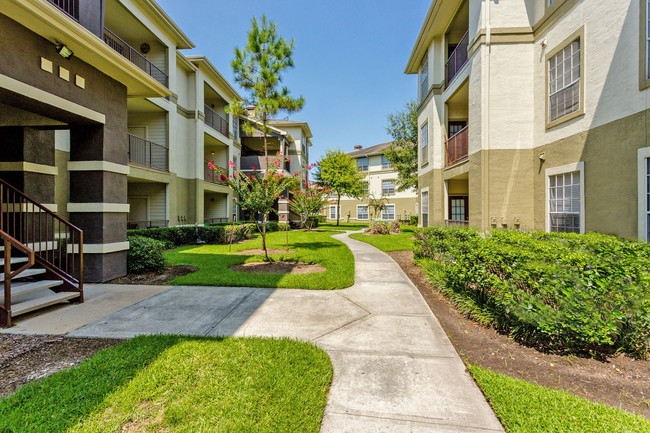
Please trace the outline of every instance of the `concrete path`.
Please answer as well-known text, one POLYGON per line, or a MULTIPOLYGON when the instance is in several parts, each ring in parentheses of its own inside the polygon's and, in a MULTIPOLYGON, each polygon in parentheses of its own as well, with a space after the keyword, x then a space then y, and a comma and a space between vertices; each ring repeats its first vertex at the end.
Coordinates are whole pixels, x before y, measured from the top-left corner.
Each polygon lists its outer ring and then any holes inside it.
POLYGON ((385 432, 390 433, 423 432, 504 432, 501 426, 437 321, 416 288, 398 266, 388 255, 365 243, 349 239, 347 234, 334 235, 349 246, 355 257, 355 285, 347 289, 334 291, 209 287, 175 287, 74 330, 67 335, 79 337, 129 337, 140 334, 163 333, 214 335, 289 337, 313 342, 328 352, 334 365, 334 375, 321 432, 385 432))

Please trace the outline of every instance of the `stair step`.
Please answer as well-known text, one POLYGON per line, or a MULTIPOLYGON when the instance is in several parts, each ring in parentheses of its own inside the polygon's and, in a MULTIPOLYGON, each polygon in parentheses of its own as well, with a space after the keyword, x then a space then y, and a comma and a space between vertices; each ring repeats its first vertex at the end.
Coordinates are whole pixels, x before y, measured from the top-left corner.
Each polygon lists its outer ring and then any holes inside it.
MULTIPOLYGON (((36 291, 50 288, 62 285, 64 281, 58 280, 40 280, 42 281, 26 282, 15 282, 11 284, 11 293, 12 297, 27 294, 36 291)), ((0 299, 3 299, 4 297, 2 293, 0 293, 0 299)))
POLYGON ((38 309, 53 305, 79 297, 79 293, 75 292, 63 292, 41 297, 12 305, 12 317, 27 313, 38 309))
MULTIPOLYGON (((45 269, 39 268, 30 268, 26 270, 13 277, 12 280, 15 280, 42 274, 46 273, 45 269)), ((0 273, 0 281, 4 281, 4 273, 0 273)))
MULTIPOLYGON (((10 261, 12 265, 15 264, 28 262, 28 258, 26 257, 12 257, 10 261)), ((1 258, 0 261, 0 267, 4 267, 5 263, 5 262, 4 258, 1 258)))

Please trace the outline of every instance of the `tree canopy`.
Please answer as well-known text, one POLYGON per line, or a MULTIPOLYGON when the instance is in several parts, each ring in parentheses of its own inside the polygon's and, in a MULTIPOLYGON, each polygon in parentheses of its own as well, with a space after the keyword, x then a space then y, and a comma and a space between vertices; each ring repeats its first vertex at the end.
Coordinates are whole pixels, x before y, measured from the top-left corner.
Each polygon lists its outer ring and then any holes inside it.
POLYGON ((418 182, 418 148, 417 144, 418 140, 417 105, 413 100, 406 104, 403 110, 393 113, 387 115, 388 125, 386 129, 393 139, 393 145, 385 152, 386 158, 390 161, 392 166, 398 174, 396 184, 398 191, 402 191, 412 188, 417 188, 418 182))
POLYGON ((337 197, 337 225, 339 224, 340 216, 338 210, 340 206, 340 199, 342 195, 346 195, 356 198, 361 198, 364 194, 363 180, 365 176, 359 169, 354 158, 340 150, 328 150, 326 154, 318 164, 315 174, 316 179, 319 185, 329 188, 337 197))

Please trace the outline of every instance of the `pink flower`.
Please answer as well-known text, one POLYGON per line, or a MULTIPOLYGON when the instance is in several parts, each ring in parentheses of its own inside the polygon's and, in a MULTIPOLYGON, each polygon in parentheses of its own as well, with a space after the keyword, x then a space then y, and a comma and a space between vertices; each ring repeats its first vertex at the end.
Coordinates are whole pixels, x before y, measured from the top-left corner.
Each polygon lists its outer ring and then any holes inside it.
POLYGON ((290 162, 291 160, 291 158, 288 158, 287 161, 290 162))
POLYGON ((221 173, 220 178, 222 182, 226 182, 227 181, 227 177, 223 174, 222 175, 221 173))
POLYGON ((253 165, 250 166, 251 169, 255 169, 255 166, 253 165))
POLYGON ((235 198, 232 199, 234 203, 236 200, 236 198, 235 198))

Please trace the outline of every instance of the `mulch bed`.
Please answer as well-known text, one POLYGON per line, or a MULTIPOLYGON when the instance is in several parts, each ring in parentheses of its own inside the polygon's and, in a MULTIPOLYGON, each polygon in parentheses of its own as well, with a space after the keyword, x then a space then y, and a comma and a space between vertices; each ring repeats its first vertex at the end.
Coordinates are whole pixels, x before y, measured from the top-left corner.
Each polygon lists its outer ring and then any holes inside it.
POLYGON ((123 340, 111 339, 87 338, 65 338, 59 335, 26 335, 0 334, 0 394, 0 398, 7 396, 26 383, 42 378, 58 371, 74 367, 104 348, 110 347, 123 340))
POLYGON ((236 272, 258 274, 308 274, 327 271, 322 265, 297 262, 279 261, 275 261, 273 262, 250 262, 237 265, 230 267, 230 269, 236 272))
POLYGON ((173 266, 168 266, 161 270, 145 272, 140 274, 130 274, 107 282, 110 284, 148 285, 162 285, 173 280, 178 277, 192 273, 199 269, 195 267, 186 265, 171 265, 173 266))
POLYGON ((413 261, 413 251, 396 251, 387 253, 396 261, 417 287, 460 355, 466 363, 474 364, 517 378, 552 388, 561 389, 586 398, 642 415, 650 420, 650 360, 637 360, 624 355, 619 355, 604 362, 599 360, 543 353, 533 348, 523 346, 507 336, 500 333, 491 328, 487 328, 469 319, 457 311, 451 303, 431 285, 421 270, 413 261))

